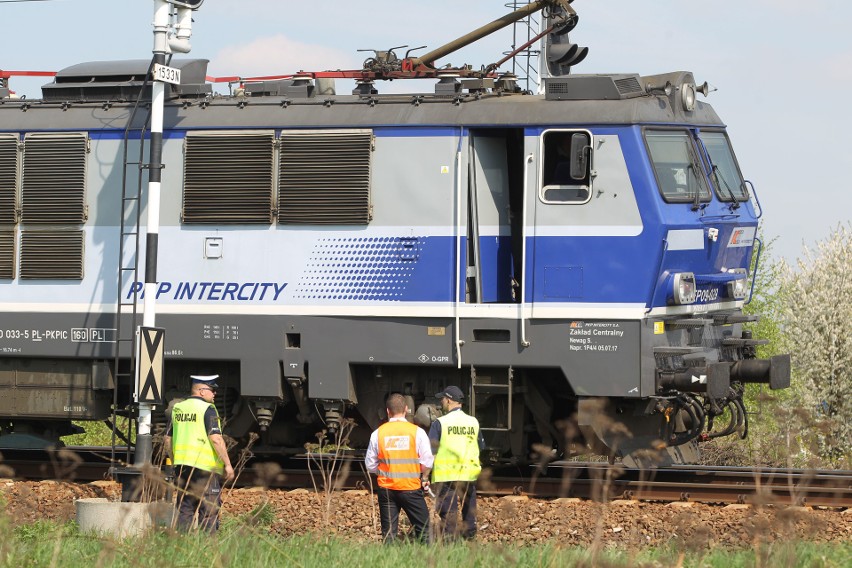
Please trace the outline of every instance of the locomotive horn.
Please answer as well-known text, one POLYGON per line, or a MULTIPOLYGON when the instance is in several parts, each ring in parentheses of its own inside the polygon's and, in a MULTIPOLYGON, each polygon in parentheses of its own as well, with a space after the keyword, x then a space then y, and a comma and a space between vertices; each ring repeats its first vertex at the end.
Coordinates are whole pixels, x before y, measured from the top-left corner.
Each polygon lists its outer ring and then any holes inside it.
POLYGON ((705 81, 702 85, 698 86, 695 87, 695 91, 698 92, 702 93, 705 97, 707 97, 710 91, 709 85, 707 81, 705 81))
POLYGON ((658 92, 662 92, 667 96, 671 94, 674 88, 671 82, 667 80, 664 85, 657 85, 650 83, 646 84, 645 89, 647 93, 658 92))

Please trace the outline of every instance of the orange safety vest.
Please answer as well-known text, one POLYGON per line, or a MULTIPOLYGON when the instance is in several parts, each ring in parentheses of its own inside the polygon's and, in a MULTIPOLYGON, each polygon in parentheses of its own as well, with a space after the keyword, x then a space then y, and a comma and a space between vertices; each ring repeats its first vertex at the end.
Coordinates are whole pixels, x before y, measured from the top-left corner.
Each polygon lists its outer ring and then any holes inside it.
POLYGON ((421 485, 420 479, 421 471, 416 445, 417 426, 406 421, 391 421, 380 426, 378 430, 378 474, 377 481, 379 486, 390 490, 407 491, 419 489, 421 485))

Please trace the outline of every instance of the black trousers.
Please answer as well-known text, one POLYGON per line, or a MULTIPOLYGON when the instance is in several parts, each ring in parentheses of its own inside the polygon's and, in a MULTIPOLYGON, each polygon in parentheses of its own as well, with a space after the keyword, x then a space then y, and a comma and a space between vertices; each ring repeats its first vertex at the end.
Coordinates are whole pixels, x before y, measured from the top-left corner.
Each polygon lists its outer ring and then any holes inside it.
POLYGON ((450 481, 438 484, 436 497, 436 505, 441 521, 440 533, 446 540, 452 540, 460 536, 466 539, 471 539, 475 537, 477 529, 476 522, 476 489, 475 482, 455 481, 450 481), (461 501, 462 522, 463 526, 460 532, 458 528, 458 511, 459 501, 461 501))
POLYGON ((404 511, 413 527, 415 538, 424 542, 429 542, 429 512, 422 489, 407 491, 399 491, 378 487, 378 500, 382 534, 385 543, 393 542, 397 538, 398 531, 400 510, 404 511))
POLYGON ((192 528, 196 512, 198 516, 198 527, 213 534, 219 527, 219 513, 221 506, 221 480, 218 474, 188 466, 176 465, 176 476, 175 480, 177 492, 176 506, 178 514, 177 521, 178 528, 182 530, 188 530, 192 528))

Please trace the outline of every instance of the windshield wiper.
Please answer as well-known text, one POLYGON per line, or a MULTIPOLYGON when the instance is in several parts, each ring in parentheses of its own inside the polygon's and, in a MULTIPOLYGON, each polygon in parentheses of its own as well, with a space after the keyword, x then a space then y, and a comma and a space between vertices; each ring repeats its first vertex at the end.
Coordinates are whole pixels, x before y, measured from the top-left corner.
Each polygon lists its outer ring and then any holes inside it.
POLYGON ((695 172, 695 164, 691 163, 687 168, 689 172, 690 179, 688 180, 695 189, 693 199, 693 203, 691 209, 692 211, 696 211, 702 208, 700 201, 700 183, 698 178, 695 172))
POLYGON ((716 181, 716 185, 721 189, 723 185, 732 201, 730 208, 732 211, 738 209, 740 205, 732 189, 724 177, 719 172, 719 167, 711 162, 712 170, 712 174, 716 181))

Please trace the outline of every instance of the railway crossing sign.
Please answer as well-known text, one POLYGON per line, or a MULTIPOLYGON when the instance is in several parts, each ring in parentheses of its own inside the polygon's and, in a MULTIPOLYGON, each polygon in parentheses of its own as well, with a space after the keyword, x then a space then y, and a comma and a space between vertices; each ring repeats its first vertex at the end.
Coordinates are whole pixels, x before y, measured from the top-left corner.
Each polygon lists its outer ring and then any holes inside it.
POLYGON ((164 342, 165 328, 140 327, 137 357, 137 363, 138 374, 136 383, 138 387, 138 402, 162 404, 162 387, 164 352, 164 342))

